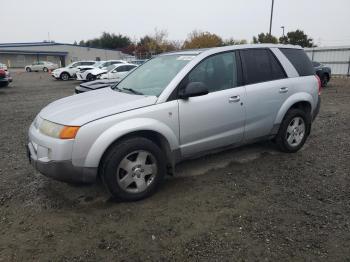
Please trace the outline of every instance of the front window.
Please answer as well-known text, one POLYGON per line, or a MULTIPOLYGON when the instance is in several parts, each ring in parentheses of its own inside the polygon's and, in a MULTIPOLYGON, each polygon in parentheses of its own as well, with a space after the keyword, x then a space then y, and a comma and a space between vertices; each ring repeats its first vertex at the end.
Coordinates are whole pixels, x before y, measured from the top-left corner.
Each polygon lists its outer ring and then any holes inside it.
POLYGON ((125 79, 112 88, 119 90, 129 90, 131 89, 141 94, 153 96, 159 96, 171 81, 183 67, 191 61, 196 55, 185 55, 175 54, 173 55, 167 55, 159 56, 150 60, 139 67, 134 71, 128 75, 125 79))
POLYGON ((111 64, 108 62, 104 62, 106 63, 100 63, 98 67, 99 68, 101 69, 105 67, 107 67, 111 64))

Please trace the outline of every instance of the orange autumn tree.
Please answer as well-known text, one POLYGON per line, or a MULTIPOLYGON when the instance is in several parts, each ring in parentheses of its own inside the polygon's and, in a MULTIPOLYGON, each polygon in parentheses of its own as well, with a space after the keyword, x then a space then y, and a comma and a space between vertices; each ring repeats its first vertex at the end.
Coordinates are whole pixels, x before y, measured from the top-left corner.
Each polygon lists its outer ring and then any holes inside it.
POLYGON ((221 46, 223 45, 223 41, 221 37, 215 34, 213 34, 209 32, 203 32, 195 30, 189 34, 183 45, 183 49, 187 49, 204 48, 221 46))

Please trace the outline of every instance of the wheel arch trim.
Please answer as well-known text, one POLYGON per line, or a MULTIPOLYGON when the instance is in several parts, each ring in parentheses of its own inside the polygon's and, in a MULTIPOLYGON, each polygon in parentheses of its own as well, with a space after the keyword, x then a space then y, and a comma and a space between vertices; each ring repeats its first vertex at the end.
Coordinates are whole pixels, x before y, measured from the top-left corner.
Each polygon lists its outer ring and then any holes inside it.
POLYGON ((112 126, 103 132, 94 142, 90 148, 86 156, 84 166, 87 167, 95 167, 99 166, 100 161, 103 155, 110 146, 118 140, 123 137, 133 133, 149 131, 157 133, 163 137, 168 142, 169 148, 172 152, 179 148, 179 142, 176 135, 172 130, 172 129, 163 123, 158 121, 154 119, 142 118, 136 118, 134 119, 126 120, 112 126))
POLYGON ((280 108, 275 119, 274 124, 280 124, 282 121, 285 115, 292 106, 298 103, 302 102, 306 102, 310 104, 311 108, 311 113, 313 112, 315 107, 313 99, 313 97, 309 94, 305 92, 301 92, 303 93, 298 93, 294 94, 287 99, 280 108))

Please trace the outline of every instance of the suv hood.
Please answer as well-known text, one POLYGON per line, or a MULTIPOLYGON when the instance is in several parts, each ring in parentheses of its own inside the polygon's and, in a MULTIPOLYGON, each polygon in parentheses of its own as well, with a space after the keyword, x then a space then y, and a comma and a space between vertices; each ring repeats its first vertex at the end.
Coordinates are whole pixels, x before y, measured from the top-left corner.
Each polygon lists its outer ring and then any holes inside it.
POLYGON ((89 70, 89 74, 90 72, 92 75, 96 75, 95 76, 100 74, 108 72, 106 71, 108 70, 98 68, 94 68, 94 69, 89 70))
POLYGON ((93 91, 71 96, 55 101, 44 108, 39 114, 41 118, 63 125, 80 126, 97 119, 127 111, 155 104, 157 100, 157 96, 148 96, 129 94, 115 91, 110 88, 104 88, 104 89, 93 91))

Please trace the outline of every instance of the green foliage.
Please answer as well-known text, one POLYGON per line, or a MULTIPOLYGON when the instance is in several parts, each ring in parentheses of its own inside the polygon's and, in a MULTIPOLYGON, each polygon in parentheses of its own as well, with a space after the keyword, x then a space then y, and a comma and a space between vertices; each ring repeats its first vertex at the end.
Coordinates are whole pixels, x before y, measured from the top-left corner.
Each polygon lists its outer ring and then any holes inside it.
POLYGON ((96 38, 85 41, 84 40, 80 41, 79 45, 89 47, 103 48, 110 49, 119 49, 128 47, 131 43, 131 41, 129 37, 128 36, 124 36, 120 34, 116 35, 112 33, 103 32, 102 36, 98 38, 96 38))
POLYGON ((294 31, 288 32, 286 36, 280 38, 280 42, 286 44, 299 45, 302 47, 311 47, 315 46, 313 43, 313 39, 308 37, 302 30, 298 30, 294 31))
POLYGON ((229 38, 229 39, 224 40, 223 44, 224 46, 235 45, 240 45, 249 43, 246 41, 248 40, 243 39, 239 40, 233 38, 229 38))
POLYGON ((258 43, 271 43, 276 44, 278 43, 278 39, 274 36, 267 33, 266 34, 264 33, 260 33, 257 38, 255 35, 253 38, 253 43, 257 44, 258 43))

